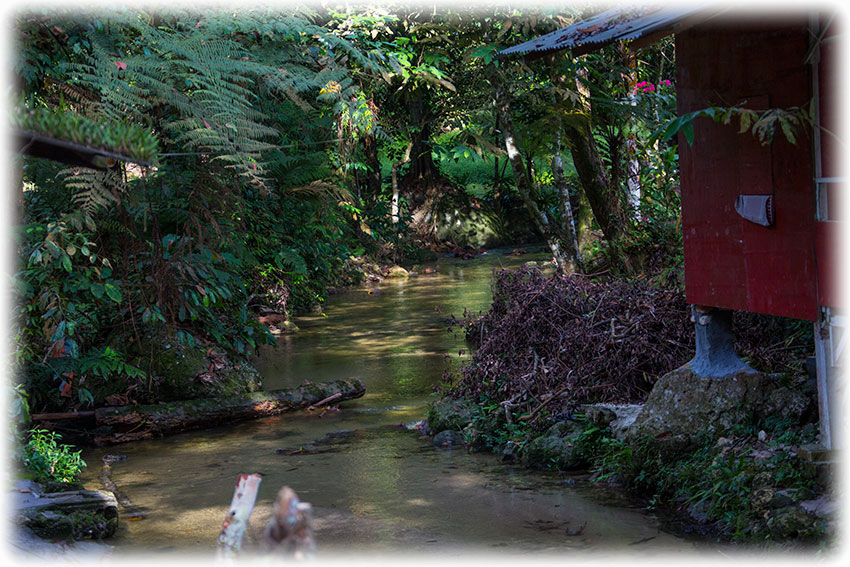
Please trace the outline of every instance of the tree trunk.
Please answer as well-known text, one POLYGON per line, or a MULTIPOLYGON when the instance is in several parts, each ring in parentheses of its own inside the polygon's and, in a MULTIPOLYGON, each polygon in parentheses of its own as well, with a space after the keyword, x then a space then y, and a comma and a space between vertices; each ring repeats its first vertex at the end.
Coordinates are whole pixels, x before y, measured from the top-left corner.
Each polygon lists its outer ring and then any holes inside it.
POLYGON ((554 184, 559 196, 558 203, 562 219, 560 231, 569 247, 573 262, 576 268, 581 272, 585 272, 585 268, 582 260, 577 236, 575 223, 572 212, 571 199, 569 188, 567 184, 563 169, 562 159, 560 153, 560 132, 558 136, 559 141, 557 151, 553 156, 552 161, 552 169, 554 184))
POLYGON ((417 194, 411 195, 415 208, 426 202, 436 184, 438 172, 432 156, 431 147, 429 143, 431 135, 431 120, 426 93, 423 89, 417 89, 408 95, 407 105, 410 116, 410 142, 411 146, 410 153, 411 167, 402 180, 402 185, 406 187, 415 188, 417 194))
POLYGON ((410 162, 410 157, 413 146, 412 142, 409 143, 402 159, 395 161, 392 166, 392 172, 391 176, 392 180, 392 191, 391 214, 392 221, 394 224, 398 222, 399 218, 399 206, 400 192, 398 178, 398 169, 403 165, 410 162))
POLYGON ((571 120, 564 129, 567 143, 572 155, 574 164, 583 188, 596 220, 606 239, 613 244, 618 242, 623 233, 622 215, 619 197, 611 188, 609 177, 593 137, 588 119, 571 120))
POLYGON ((377 141, 374 135, 367 135, 363 140, 362 151, 363 149, 363 161, 368 169, 358 177, 359 186, 358 191, 362 197, 365 196, 370 202, 374 202, 381 192, 381 165, 378 156, 378 146, 377 141))
POLYGON ((98 446, 159 437, 184 431, 247 419, 259 418, 310 407, 338 393, 340 401, 363 397, 366 388, 358 378, 317 384, 305 383, 294 389, 255 393, 217 398, 187 400, 161 404, 100 408, 94 411, 97 426, 108 426, 114 430, 110 433, 96 436, 93 441, 98 446))
POLYGON ((553 255, 554 260, 559 269, 564 272, 569 271, 570 267, 561 248, 558 238, 553 232, 548 216, 541 210, 534 198, 532 180, 523 160, 515 139, 509 98, 495 68, 488 66, 488 77, 495 90, 495 102, 508 159, 513 171, 517 189, 536 227, 547 243, 553 255))

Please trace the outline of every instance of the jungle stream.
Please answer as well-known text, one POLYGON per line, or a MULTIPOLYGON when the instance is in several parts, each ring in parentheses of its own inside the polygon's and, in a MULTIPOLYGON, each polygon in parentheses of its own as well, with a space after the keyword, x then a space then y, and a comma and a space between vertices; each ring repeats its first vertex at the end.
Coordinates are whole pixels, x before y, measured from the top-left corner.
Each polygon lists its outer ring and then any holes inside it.
POLYGON ((244 546, 256 543, 270 513, 275 493, 286 484, 313 506, 318 558, 346 554, 497 554, 620 554, 640 551, 641 555, 693 554, 709 545, 664 531, 660 520, 627 499, 590 483, 585 476, 544 473, 501 462, 492 454, 470 454, 464 448, 441 449, 408 425, 423 418, 449 357, 468 358, 463 332, 447 332, 450 315, 487 310, 491 298, 490 283, 492 269, 547 259, 543 252, 511 257, 508 250, 493 250, 470 261, 445 256, 432 265, 437 273, 367 285, 329 298, 321 312, 295 318, 300 331, 280 336, 277 345, 263 349, 256 362, 269 390, 296 386, 305 380, 315 382, 358 377, 365 382, 366 396, 340 405, 338 411, 303 411, 160 439, 87 450, 83 456, 89 466, 82 481, 89 487, 99 486, 98 476, 103 456, 121 454, 120 460, 112 461, 112 481, 142 515, 123 519, 117 535, 108 542, 115 547, 114 557, 180 552, 212 557, 238 474, 262 473, 264 477, 244 546))

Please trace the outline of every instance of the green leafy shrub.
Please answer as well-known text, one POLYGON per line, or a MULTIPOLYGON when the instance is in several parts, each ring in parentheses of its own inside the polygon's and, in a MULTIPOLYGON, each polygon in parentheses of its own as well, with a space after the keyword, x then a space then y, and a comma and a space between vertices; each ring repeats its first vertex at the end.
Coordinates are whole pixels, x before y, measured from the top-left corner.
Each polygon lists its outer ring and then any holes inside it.
POLYGON ((59 443, 61 436, 57 433, 39 429, 35 429, 30 432, 30 438, 24 448, 23 457, 23 462, 26 469, 33 473, 36 481, 42 483, 52 482, 75 483, 79 482, 80 475, 86 464, 81 457, 81 451, 72 451, 71 446, 59 443))

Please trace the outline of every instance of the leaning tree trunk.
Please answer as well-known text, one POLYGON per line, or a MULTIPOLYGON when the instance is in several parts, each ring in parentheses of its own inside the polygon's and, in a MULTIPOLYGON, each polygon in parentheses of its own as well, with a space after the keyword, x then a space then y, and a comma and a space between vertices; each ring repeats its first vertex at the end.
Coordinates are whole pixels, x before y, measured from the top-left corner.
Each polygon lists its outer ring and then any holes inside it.
POLYGON ((510 101, 498 73, 494 67, 488 67, 488 77, 495 90, 495 102, 508 159, 514 174, 516 186, 521 198, 537 229, 546 241, 553 255, 554 260, 559 270, 565 273, 572 271, 572 267, 565 256, 558 238, 553 232, 549 217, 540 208, 533 196, 533 184, 516 142, 511 113, 510 101))
POLYGON ((577 116, 575 120, 570 120, 564 129, 567 144, 570 150, 577 173, 595 218, 606 239, 611 243, 618 242, 623 232, 619 197, 611 188, 608 174, 593 137, 587 117, 577 116))

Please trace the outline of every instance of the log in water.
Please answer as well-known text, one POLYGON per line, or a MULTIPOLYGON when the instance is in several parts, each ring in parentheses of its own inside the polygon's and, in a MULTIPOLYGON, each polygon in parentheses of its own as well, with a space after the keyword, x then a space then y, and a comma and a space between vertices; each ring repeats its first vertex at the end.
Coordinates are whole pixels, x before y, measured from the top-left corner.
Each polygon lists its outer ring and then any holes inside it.
POLYGON ((306 381, 296 388, 223 397, 179 401, 160 404, 101 408, 94 411, 96 425, 109 427, 111 431, 95 436, 93 440, 94 444, 100 446, 153 438, 195 429, 244 420, 270 416, 289 411, 324 405, 329 400, 336 402, 359 398, 365 394, 365 388, 361 379, 356 378, 313 384, 306 381))

